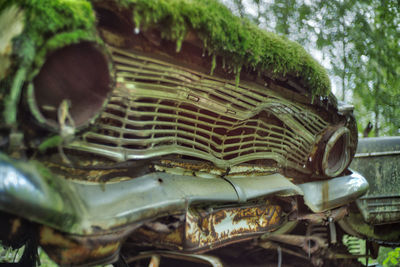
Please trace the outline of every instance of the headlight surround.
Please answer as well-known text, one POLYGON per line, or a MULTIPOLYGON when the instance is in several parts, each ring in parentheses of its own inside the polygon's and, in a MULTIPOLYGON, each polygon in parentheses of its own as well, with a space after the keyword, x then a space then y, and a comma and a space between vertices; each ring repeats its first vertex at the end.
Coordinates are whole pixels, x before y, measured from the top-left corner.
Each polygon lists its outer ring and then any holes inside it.
POLYGON ((69 107, 67 111, 72 119, 74 128, 83 128, 96 118, 108 101, 108 97, 113 87, 112 85, 114 81, 112 67, 109 62, 106 51, 94 42, 83 42, 63 47, 51 53, 48 57, 38 73, 33 79, 29 86, 27 95, 29 107, 33 115, 40 124, 50 130, 58 131, 60 127, 59 113, 60 106, 63 100, 67 100, 69 107))
POLYGON ((340 174, 346 169, 349 164, 351 160, 350 137, 350 130, 346 127, 341 127, 332 134, 329 138, 325 146, 321 163, 321 169, 324 174, 329 177, 334 177, 340 174))

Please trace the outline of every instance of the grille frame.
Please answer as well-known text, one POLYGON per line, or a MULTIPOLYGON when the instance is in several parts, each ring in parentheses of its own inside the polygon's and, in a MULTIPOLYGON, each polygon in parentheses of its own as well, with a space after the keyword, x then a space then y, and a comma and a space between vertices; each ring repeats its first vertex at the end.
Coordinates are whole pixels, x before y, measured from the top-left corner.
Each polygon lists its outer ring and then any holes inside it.
POLYGON ((209 161, 221 168, 227 168, 241 163, 267 159, 275 161, 281 168, 291 168, 304 173, 312 173, 307 166, 319 136, 329 124, 319 116, 306 107, 284 98, 272 90, 250 82, 242 82, 238 85, 232 80, 228 80, 209 75, 178 65, 147 56, 140 53, 108 46, 116 71, 116 84, 105 110, 100 114, 100 118, 92 128, 82 134, 66 148, 88 152, 119 161, 145 159, 172 154, 179 154, 209 161))

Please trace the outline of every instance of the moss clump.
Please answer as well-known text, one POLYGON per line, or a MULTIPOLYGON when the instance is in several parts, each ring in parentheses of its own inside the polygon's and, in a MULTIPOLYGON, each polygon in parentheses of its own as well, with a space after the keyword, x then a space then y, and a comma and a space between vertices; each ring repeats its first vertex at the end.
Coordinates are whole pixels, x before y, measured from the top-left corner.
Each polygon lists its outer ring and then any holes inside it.
POLYGON ((33 64, 40 65, 44 60, 38 56, 44 57, 48 51, 83 40, 95 40, 95 15, 90 2, 85 0, 9 0, 3 1, 0 5, 0 13, 10 6, 15 6, 23 10, 25 17, 25 24, 23 32, 13 40, 15 63, 18 67, 27 67, 33 64), (51 44, 46 43, 51 40, 51 44))
POLYGON ((95 21, 95 15, 91 3, 85 0, 8 0, 0 2, 0 14, 14 7, 21 11, 24 17, 23 22, 23 31, 18 35, 13 37, 12 44, 12 64, 11 68, 1 81, 0 96, 7 95, 4 102, 3 118, 7 125, 14 125, 16 121, 16 110, 23 83, 33 78, 43 64, 48 53, 64 46, 82 41, 90 41, 97 40, 95 21), (20 70, 24 70, 25 77, 19 77, 20 70))
POLYGON ((162 38, 177 42, 177 51, 179 51, 186 34, 191 30, 195 31, 204 44, 209 53, 223 57, 228 65, 239 74, 242 67, 262 72, 267 71, 273 75, 278 76, 292 75, 301 79, 313 95, 328 95, 330 91, 330 81, 325 69, 321 66, 297 43, 290 41, 285 38, 272 33, 261 30, 250 22, 236 17, 224 6, 215 0, 122 0, 118 2, 122 7, 131 9, 133 13, 133 18, 136 28, 145 31, 149 29, 157 29, 161 32, 162 38))

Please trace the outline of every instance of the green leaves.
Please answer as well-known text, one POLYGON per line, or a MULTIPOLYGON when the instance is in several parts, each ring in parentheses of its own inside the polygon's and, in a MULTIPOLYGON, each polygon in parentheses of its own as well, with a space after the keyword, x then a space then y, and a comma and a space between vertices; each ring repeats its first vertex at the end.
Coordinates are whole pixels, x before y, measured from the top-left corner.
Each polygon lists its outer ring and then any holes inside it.
POLYGON ((400 261, 400 247, 399 247, 395 249, 389 252, 388 251, 387 257, 383 262, 384 267, 387 267, 398 266, 398 265, 400 261))
POLYGON ((321 0, 308 1, 302 0, 276 0, 272 2, 264 0, 251 1, 258 7, 257 14, 241 11, 246 16, 257 21, 266 21, 262 26, 283 34, 303 44, 311 50, 317 49, 322 53, 337 95, 344 100, 355 104, 357 120, 359 121, 360 131, 371 121, 374 125, 374 135, 400 135, 400 109, 398 105, 400 96, 400 9, 397 0, 387 0, 384 4, 377 0, 350 0, 346 1, 338 0, 325 1, 321 0))

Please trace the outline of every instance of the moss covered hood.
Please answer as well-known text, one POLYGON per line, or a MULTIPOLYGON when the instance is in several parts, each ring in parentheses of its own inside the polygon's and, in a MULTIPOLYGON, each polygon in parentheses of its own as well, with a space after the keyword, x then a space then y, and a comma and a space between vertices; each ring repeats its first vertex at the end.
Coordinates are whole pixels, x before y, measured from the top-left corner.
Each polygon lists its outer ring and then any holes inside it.
MULTIPOLYGON (((156 29, 161 32, 162 38, 176 42, 178 52, 187 34, 191 31, 195 31, 209 54, 215 56, 222 57, 231 68, 239 75, 241 69, 254 70, 258 72, 268 72, 271 76, 282 77, 288 75, 298 78, 312 95, 328 95, 330 91, 330 81, 325 69, 312 58, 299 43, 290 41, 273 33, 262 30, 250 22, 236 17, 223 5, 215 0, 115 0, 116 5, 121 9, 128 9, 132 12, 132 16, 136 29, 143 31, 156 29)), ((0 13, 14 4, 23 10, 25 15, 25 28, 21 35, 14 38, 13 45, 17 66, 40 66, 46 54, 50 51, 66 45, 84 40, 95 40, 101 42, 96 36, 96 23, 93 5, 105 0, 45 0, 39 1, 27 0, 7 1, 0 5, 0 13)))
POLYGON ((307 53, 301 45, 276 34, 262 30, 247 20, 241 19, 235 16, 223 5, 217 1, 213 0, 122 0, 120 6, 131 9, 136 29, 144 31, 157 28, 161 33, 162 37, 177 43, 177 51, 179 51, 183 41, 188 33, 193 30, 202 41, 209 54, 220 56, 238 73, 243 69, 255 70, 259 72, 267 72, 276 77, 290 75, 299 78, 312 95, 328 95, 330 91, 330 81, 325 69, 307 53))

